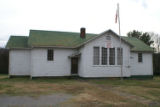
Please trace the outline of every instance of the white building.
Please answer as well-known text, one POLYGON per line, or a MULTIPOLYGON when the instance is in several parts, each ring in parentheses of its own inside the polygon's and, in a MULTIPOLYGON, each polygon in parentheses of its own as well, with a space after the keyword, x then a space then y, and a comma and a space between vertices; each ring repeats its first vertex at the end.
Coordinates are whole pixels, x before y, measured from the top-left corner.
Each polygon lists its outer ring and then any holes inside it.
POLYGON ((30 30, 29 37, 25 36, 11 36, 6 46, 9 50, 9 76, 21 76, 28 75, 32 77, 57 76, 66 76, 77 75, 81 77, 88 77, 86 78, 95 77, 118 77, 147 76, 153 76, 152 54, 153 50, 148 46, 141 41, 135 38, 131 37, 121 37, 121 47, 120 44, 120 37, 110 29, 99 34, 91 34, 85 33, 85 28, 81 28, 80 33, 68 32, 50 31, 34 30, 30 30), (122 57, 120 56, 122 52, 122 57))

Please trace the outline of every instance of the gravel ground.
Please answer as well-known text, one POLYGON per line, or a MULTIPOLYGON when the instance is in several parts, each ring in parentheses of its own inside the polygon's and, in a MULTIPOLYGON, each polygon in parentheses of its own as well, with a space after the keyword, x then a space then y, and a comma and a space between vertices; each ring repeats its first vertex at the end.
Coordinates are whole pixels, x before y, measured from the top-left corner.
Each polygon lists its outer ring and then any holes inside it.
POLYGON ((52 107, 64 102, 70 99, 71 97, 72 99, 72 95, 66 94, 60 93, 62 94, 43 95, 38 97, 21 96, 12 96, 4 95, 0 95, 0 107, 49 107, 53 106, 52 107))

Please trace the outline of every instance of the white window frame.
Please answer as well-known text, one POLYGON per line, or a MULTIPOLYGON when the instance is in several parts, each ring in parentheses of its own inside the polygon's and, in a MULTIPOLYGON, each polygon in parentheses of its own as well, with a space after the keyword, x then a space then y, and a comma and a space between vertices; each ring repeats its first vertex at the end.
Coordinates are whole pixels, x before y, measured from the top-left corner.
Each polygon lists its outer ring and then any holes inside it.
MULTIPOLYGON (((118 55, 118 48, 119 48, 121 47, 112 47, 111 50, 113 48, 114 50, 114 59, 113 57, 114 62, 115 63, 111 64, 110 59, 110 48, 107 48, 103 46, 93 46, 93 57, 92 61, 93 59, 92 63, 94 67, 110 67, 108 66, 118 67, 121 65, 119 64, 118 63, 118 57, 117 59, 118 55), (94 49, 95 47, 99 48, 99 52, 98 61, 100 63, 95 64, 94 61, 94 49), (107 50, 107 57, 106 55, 107 60, 106 64, 103 64, 102 61, 102 56, 103 58, 102 53, 103 55, 102 50, 102 48, 106 48, 107 50)), ((122 66, 123 64, 123 57, 124 59, 123 54, 123 47, 122 50, 122 66)))
MULTIPOLYGON (((109 65, 115 65, 116 65, 115 58, 116 60, 115 56, 116 57, 115 49, 117 48, 109 48, 109 65), (111 56, 111 49, 114 49, 114 56, 111 56), (111 60, 114 60, 112 61, 115 63, 111 64, 111 60), (111 59, 112 57, 113 59, 111 59)), ((113 53, 112 52, 112 54, 113 54, 113 53)))
POLYGON ((101 65, 108 65, 108 48, 102 47, 101 48, 101 65), (106 50, 106 54, 105 52, 106 50), (104 49, 104 50, 103 51, 103 49, 104 49))
POLYGON ((93 65, 100 65, 100 47, 99 46, 95 46, 93 47, 93 65), (97 55, 95 54, 95 50, 94 50, 95 48, 98 48, 99 51, 98 52, 98 54, 97 55), (97 60, 97 63, 96 63, 96 60, 97 60), (98 58, 96 59, 96 58, 98 58))
POLYGON ((118 47, 117 50, 117 65, 121 65, 122 64, 123 66, 123 48, 118 47))

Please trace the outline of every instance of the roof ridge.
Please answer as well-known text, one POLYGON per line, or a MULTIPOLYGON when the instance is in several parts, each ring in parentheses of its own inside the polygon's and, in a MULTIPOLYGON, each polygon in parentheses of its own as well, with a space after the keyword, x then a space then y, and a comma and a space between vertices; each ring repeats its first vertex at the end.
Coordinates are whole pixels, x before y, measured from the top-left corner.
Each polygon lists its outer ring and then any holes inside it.
POLYGON ((29 36, 25 36, 15 35, 10 35, 10 37, 27 37, 29 36))
MULTIPOLYGON (((76 32, 68 31, 60 31, 48 30, 38 30, 30 29, 30 31, 34 31, 47 32, 51 32, 64 33, 71 33, 80 34, 80 32, 76 32)), ((96 35, 98 34, 92 33, 87 33, 85 34, 91 34, 96 35)))

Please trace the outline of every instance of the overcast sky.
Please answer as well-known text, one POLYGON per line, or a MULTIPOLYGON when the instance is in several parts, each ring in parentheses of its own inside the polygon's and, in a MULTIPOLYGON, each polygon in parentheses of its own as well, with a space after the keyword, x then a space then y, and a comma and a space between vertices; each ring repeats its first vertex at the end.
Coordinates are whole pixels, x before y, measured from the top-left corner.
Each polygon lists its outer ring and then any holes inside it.
POLYGON ((117 33, 118 33, 118 24, 115 24, 115 17, 117 5, 118 1, 120 5, 121 34, 126 36, 126 33, 134 29, 139 30, 139 31, 160 33, 160 5, 159 7, 160 1, 158 0, 0 0, 0 47, 4 46, 8 40, 11 35, 20 35, 29 36, 29 30, 31 29, 44 30, 65 31, 79 32, 80 27, 86 27, 86 32, 91 33, 100 33, 108 29, 111 29, 117 33))

